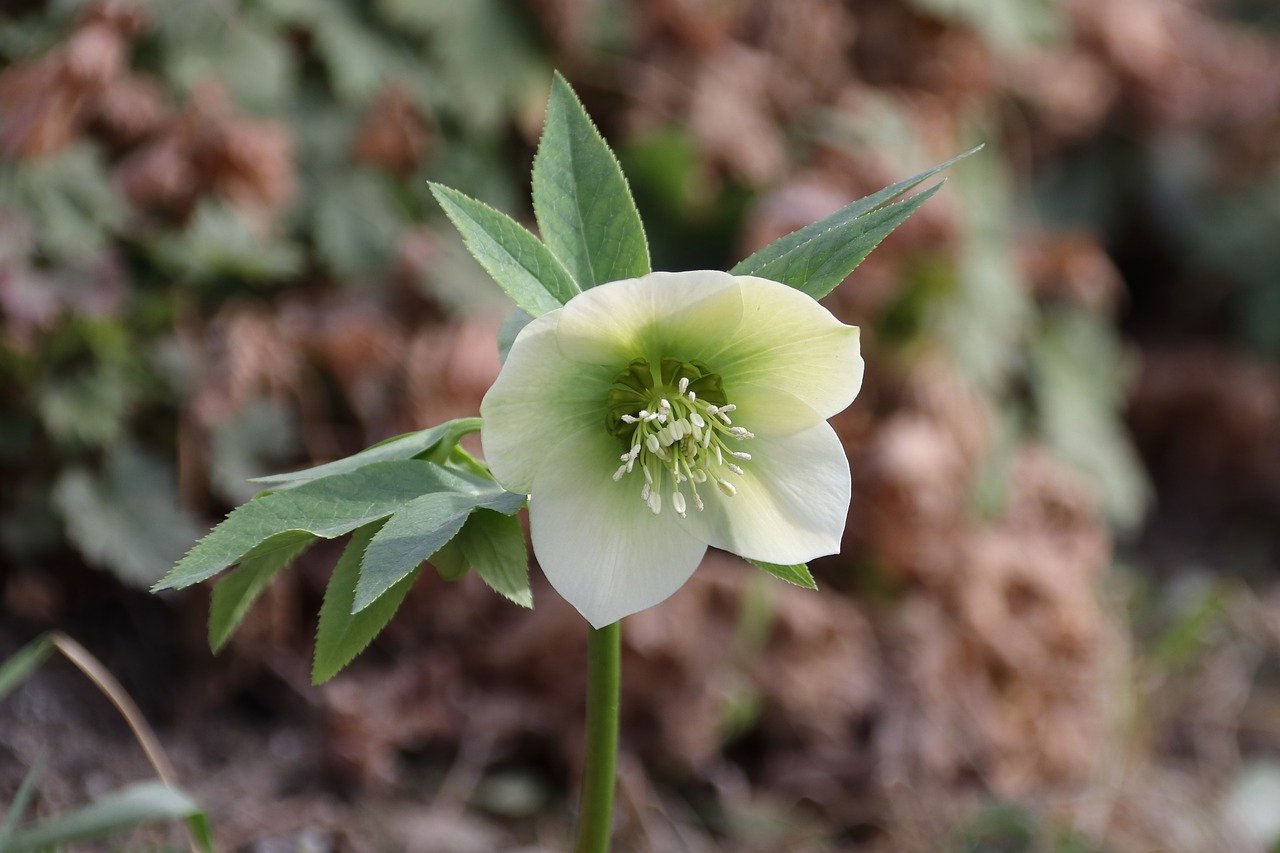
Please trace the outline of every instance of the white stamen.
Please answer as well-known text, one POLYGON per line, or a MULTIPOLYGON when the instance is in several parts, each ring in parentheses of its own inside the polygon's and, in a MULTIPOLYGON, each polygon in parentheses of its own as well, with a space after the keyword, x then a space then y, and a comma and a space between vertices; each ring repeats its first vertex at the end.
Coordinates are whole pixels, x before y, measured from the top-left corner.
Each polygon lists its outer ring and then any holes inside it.
POLYGON ((717 414, 719 410, 718 406, 711 404, 713 405, 708 405, 707 410, 709 414, 713 415, 717 414))
POLYGON ((673 508, 682 518, 686 518, 686 511, 687 507, 685 499, 681 492, 675 490, 671 497, 673 508))
POLYGON ((735 464, 729 463, 726 467, 732 472, 740 476, 744 473, 743 469, 735 464))
POLYGON ((645 444, 649 451, 656 454, 660 449, 660 442, 656 434, 650 434, 646 439, 645 444))
POLYGON ((720 408, 720 411, 726 413, 731 413, 737 409, 736 404, 728 404, 720 408))
POLYGON ((728 425, 732 424, 732 420, 727 415, 722 412, 718 413, 718 417, 722 420, 724 424, 728 425))
POLYGON ((732 497, 737 493, 734 484, 722 479, 717 480, 717 485, 722 492, 727 496, 732 497))
POLYGON ((642 487, 641 492, 642 501, 647 503, 650 495, 652 491, 650 483, 646 482, 642 487))
POLYGON ((695 392, 689 391, 687 395, 690 402, 696 402, 697 397, 695 392))
POLYGON ((661 513, 661 497, 660 493, 653 489, 648 497, 647 502, 651 510, 656 515, 661 513))
POLYGON ((701 428, 706 426, 706 423, 699 413, 693 411, 688 418, 691 424, 695 427, 701 428))
POLYGON ((641 409, 638 413, 636 417, 640 419, 647 419, 651 413, 646 409, 641 409))
POLYGON ((752 458, 751 454, 746 452, 740 451, 732 451, 731 456, 744 461, 750 461, 752 458))
POLYGON ((756 436, 749 431, 740 426, 738 427, 734 427, 728 432, 737 438, 742 439, 752 439, 756 436))
POLYGON ((705 507, 704 503, 695 490, 694 495, 694 499, 696 507, 699 512, 703 511, 705 507))
POLYGON ((708 447, 711 440, 713 436, 713 430, 708 428, 704 431, 702 439, 702 447, 704 448, 708 447))
POLYGON ((670 412, 672 408, 670 402, 666 398, 662 398, 660 402, 659 411, 662 412, 670 412))
POLYGON ((686 377, 681 377, 678 387, 679 393, 683 394, 687 391, 689 384, 689 379, 686 377))
POLYGON ((716 459, 718 465, 723 465, 723 458, 722 451, 720 445, 716 445, 716 459))
POLYGON ((705 483, 708 477, 705 471, 701 469, 691 469, 691 478, 697 483, 705 483))
POLYGON ((676 440, 673 438, 670 424, 660 429, 657 434, 658 440, 663 447, 669 446, 676 440))
POLYGON ((620 480, 627 472, 627 466, 624 464, 617 469, 612 476, 612 478, 615 482, 620 480))
POLYGON ((630 424, 634 424, 638 422, 638 418, 627 414, 621 415, 621 420, 625 423, 630 424))

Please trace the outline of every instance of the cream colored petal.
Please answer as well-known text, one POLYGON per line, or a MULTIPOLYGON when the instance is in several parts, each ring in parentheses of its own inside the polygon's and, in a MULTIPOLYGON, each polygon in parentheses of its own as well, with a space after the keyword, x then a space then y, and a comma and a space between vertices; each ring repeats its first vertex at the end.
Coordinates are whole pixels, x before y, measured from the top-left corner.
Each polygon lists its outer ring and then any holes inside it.
POLYGON ((706 352, 718 349, 721 339, 735 335, 741 325, 742 311, 738 280, 726 273, 714 271, 695 271, 675 273, 660 272, 598 286, 577 295, 565 307, 557 335, 564 356, 583 363, 624 366, 634 358, 645 358, 657 366, 662 358, 701 359, 706 352))
POLYGON ((720 337, 702 358, 722 378, 728 399, 740 407, 735 419, 756 433, 784 434, 838 414, 852 402, 861 387, 863 371, 858 328, 843 324, 812 298, 786 285, 754 277, 739 277, 743 321, 733 333, 720 337))
POLYGON ((497 380, 483 398, 480 409, 483 421, 481 437, 485 458, 498 482, 509 491, 529 494, 536 472, 546 459, 546 451, 574 432, 592 425, 604 433, 605 398, 615 370, 573 362, 563 357, 557 344, 556 329, 564 309, 553 310, 531 321, 518 335, 497 380))
POLYGON ((534 554, 552 586, 597 629, 664 600, 686 582, 701 560, 707 544, 680 525, 678 517, 667 507, 656 517, 639 497, 643 480, 638 470, 617 483, 611 478, 620 448, 612 437, 588 429, 554 449, 534 479, 529 511, 534 554))
POLYGON ((800 563, 839 551, 850 502, 851 490, 849 465, 841 443, 829 424, 822 422, 788 436, 762 436, 743 442, 743 449, 752 454, 752 460, 740 462, 744 475, 725 474, 725 479, 734 485, 737 494, 729 498, 708 482, 698 488, 707 506, 701 513, 690 508, 685 524, 692 533, 712 545, 748 558, 780 564, 800 563))

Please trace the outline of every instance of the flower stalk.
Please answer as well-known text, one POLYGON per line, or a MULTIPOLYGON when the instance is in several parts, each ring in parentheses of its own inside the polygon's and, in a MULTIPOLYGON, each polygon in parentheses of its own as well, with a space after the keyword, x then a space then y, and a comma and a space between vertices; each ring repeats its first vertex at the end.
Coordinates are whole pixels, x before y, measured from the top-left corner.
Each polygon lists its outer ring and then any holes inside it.
POLYGON ((582 781, 580 813, 575 853, 607 853, 610 847, 614 796, 616 784, 616 768, 620 699, 620 621, 601 628, 589 628, 588 643, 588 674, 586 720, 586 746, 582 781))

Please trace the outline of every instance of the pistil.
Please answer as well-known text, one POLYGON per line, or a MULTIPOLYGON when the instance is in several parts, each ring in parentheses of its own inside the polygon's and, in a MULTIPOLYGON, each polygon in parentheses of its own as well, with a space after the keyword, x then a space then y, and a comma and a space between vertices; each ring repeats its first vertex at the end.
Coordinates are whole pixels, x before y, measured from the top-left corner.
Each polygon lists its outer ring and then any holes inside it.
POLYGON ((733 497, 738 489, 729 478, 746 474, 738 462, 751 460, 750 454, 729 446, 755 437, 750 431, 733 423, 732 415, 738 408, 726 400, 718 377, 701 366, 668 359, 662 363, 663 384, 655 388, 646 362, 636 361, 617 379, 611 402, 611 429, 627 440, 613 479, 618 482, 639 467, 643 477, 639 496, 654 514, 661 513, 664 490, 668 492, 672 508, 682 517, 686 517, 690 500, 699 512, 706 507, 698 487, 710 481, 726 496, 733 497))

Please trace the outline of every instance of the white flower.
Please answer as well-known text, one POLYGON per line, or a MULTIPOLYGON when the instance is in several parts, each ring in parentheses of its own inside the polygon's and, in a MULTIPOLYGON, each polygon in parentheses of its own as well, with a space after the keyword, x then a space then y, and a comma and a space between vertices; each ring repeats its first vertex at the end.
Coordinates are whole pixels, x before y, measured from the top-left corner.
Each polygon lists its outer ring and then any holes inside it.
POLYGON ((863 370, 858 328, 842 324, 812 298, 778 282, 711 271, 653 274, 594 287, 529 323, 517 337, 499 377, 482 402, 482 444, 494 477, 508 490, 529 494, 533 546, 540 565, 555 589, 598 628, 666 599, 690 577, 709 545, 764 562, 793 564, 838 551, 850 499, 850 472, 842 447, 826 420, 850 404, 860 388, 863 370))

